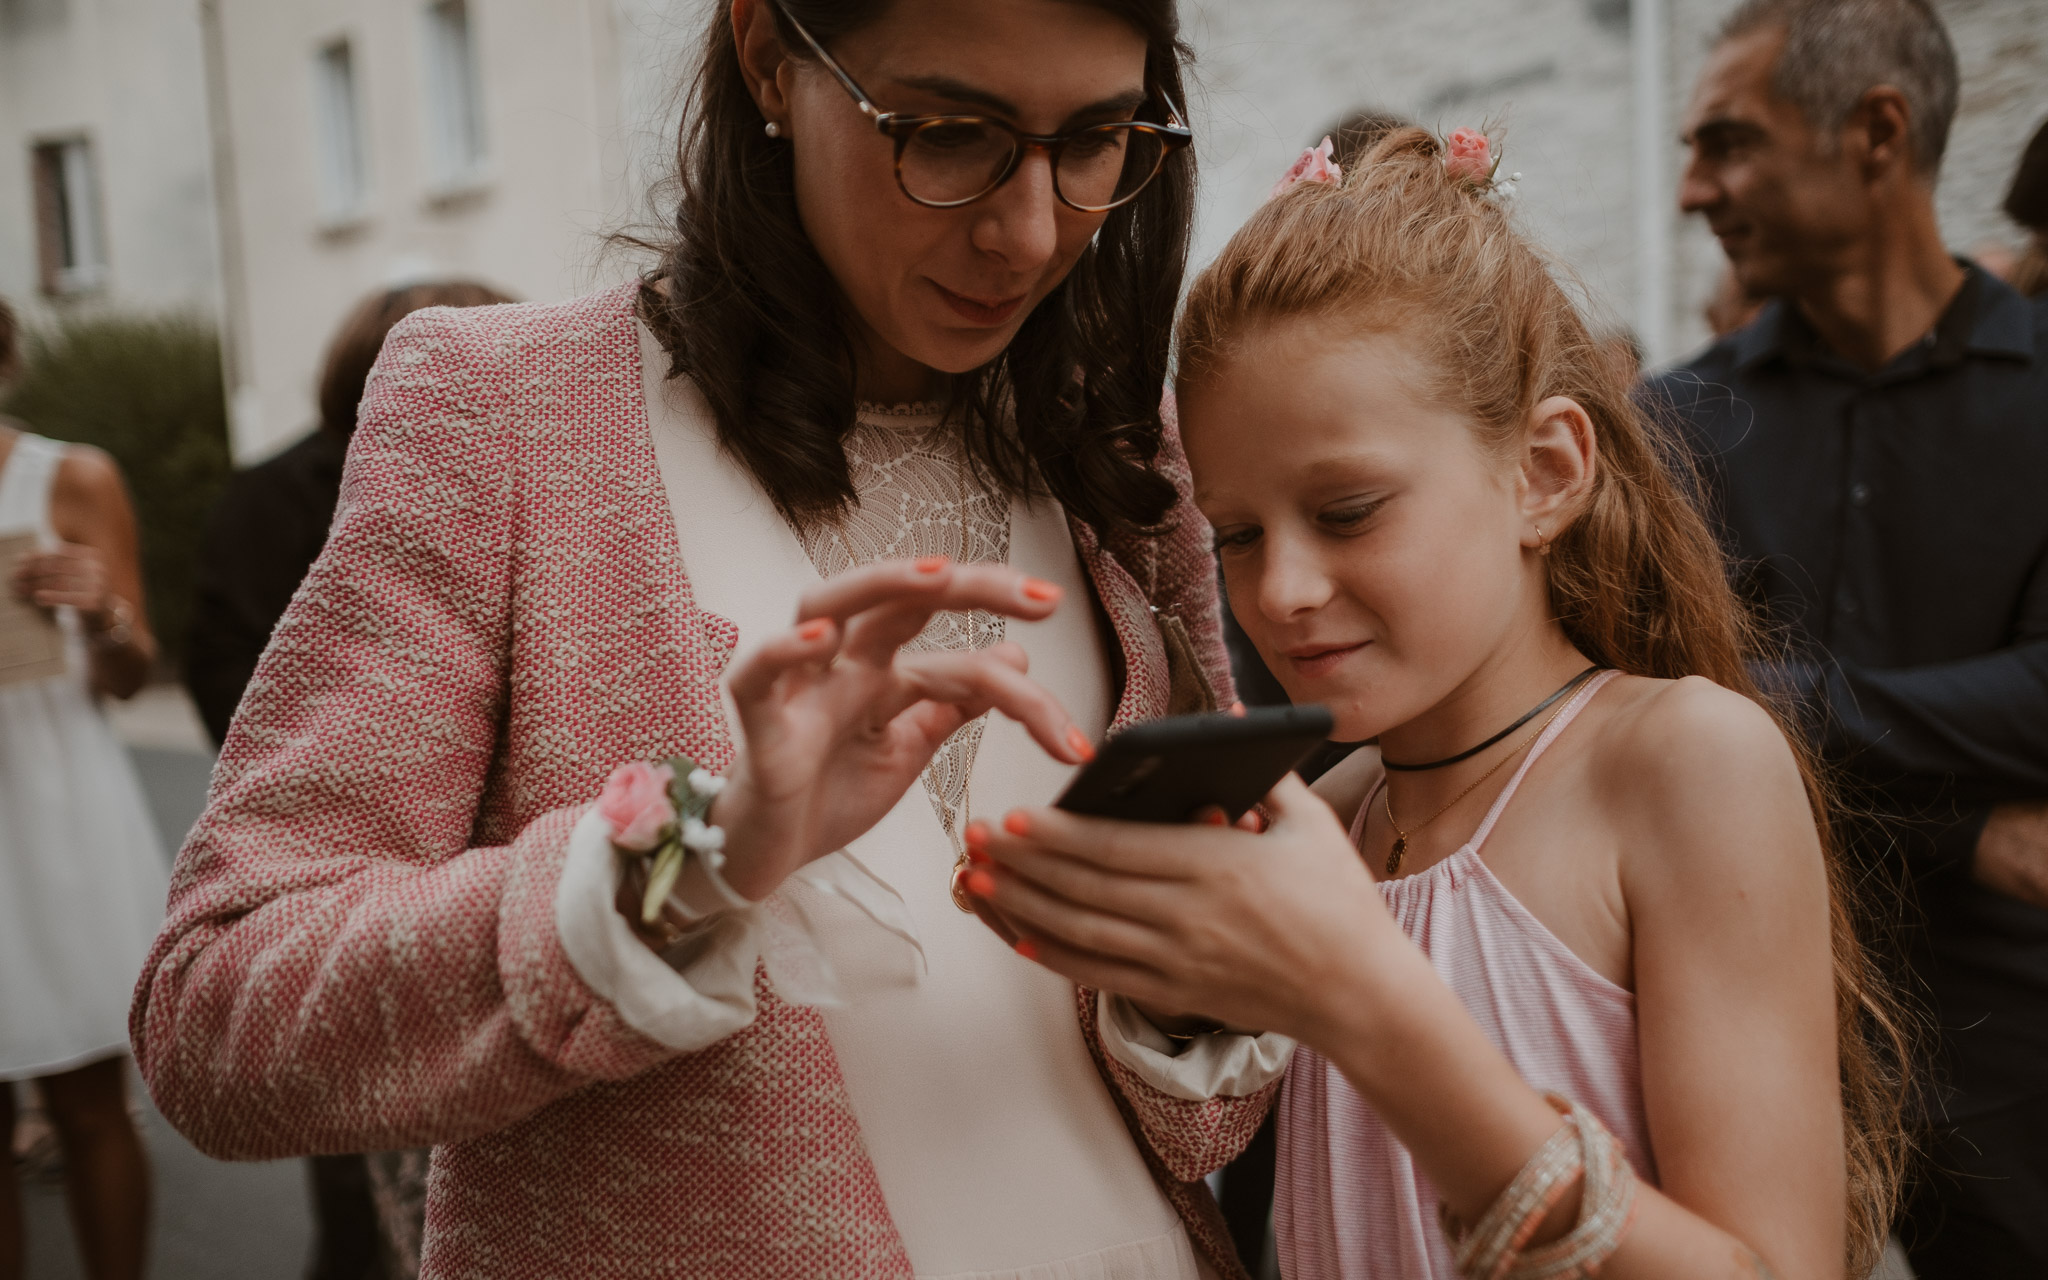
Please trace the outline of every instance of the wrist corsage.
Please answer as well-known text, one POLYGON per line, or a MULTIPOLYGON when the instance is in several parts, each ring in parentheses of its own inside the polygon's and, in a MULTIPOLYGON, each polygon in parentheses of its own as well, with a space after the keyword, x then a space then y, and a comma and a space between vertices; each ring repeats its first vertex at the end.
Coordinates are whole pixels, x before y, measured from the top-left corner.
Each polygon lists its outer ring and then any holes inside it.
POLYGON ((607 825, 614 851, 624 861, 648 859, 647 880, 640 911, 641 924, 653 927, 660 920, 664 903, 683 868, 686 855, 692 852, 705 859, 713 872, 723 867, 725 832, 704 820, 725 783, 687 757, 676 757, 664 763, 632 762, 619 766, 608 778, 598 803, 599 813, 607 825))

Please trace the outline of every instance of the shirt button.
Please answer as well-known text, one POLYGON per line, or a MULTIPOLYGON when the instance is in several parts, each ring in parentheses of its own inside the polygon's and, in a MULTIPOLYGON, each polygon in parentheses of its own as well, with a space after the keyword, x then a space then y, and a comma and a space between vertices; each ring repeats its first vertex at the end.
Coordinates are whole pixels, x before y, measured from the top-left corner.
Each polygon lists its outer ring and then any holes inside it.
POLYGON ((1859 508, 1866 507, 1873 497, 1873 491, 1869 485, 1858 481, 1849 488, 1849 497, 1852 505, 1859 508))

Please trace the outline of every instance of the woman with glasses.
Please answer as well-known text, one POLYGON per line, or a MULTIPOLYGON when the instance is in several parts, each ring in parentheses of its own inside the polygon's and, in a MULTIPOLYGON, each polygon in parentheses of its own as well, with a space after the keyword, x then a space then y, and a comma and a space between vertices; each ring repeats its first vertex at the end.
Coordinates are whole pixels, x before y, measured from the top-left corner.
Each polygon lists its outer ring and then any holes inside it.
POLYGON ((421 1274, 431 1277, 1002 1277, 1008 1280, 1180 1280, 1239 1272, 1199 1178, 1234 1154, 1267 1108, 1289 1046, 1075 990, 1009 950, 971 915, 959 884, 982 817, 1049 798, 1107 729, 1229 699, 1205 528, 1187 503, 1184 460, 1161 398, 1193 189, 1172 0, 731 0, 709 30, 681 141, 676 234, 643 282, 561 305, 422 311, 394 329, 366 391, 331 541, 276 632, 226 741, 209 806, 182 855, 169 916, 134 1006, 139 1060, 165 1114, 206 1151, 241 1158, 434 1144, 421 1274))

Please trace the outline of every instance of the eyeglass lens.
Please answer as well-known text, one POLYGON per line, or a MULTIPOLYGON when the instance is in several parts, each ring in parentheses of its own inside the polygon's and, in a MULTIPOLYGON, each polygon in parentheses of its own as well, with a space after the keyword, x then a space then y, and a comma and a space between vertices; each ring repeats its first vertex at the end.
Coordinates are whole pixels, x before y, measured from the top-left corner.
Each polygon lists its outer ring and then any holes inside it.
MULTIPOLYGON (((1014 134, 969 117, 928 122, 905 140, 899 170, 904 189, 914 200, 941 205, 963 203, 987 193, 1004 178, 1019 143, 1014 134)), ((1071 204, 1090 210, 1108 209, 1129 199, 1147 184, 1162 164, 1166 146, 1159 135, 1149 130, 1109 125, 1079 131, 1058 149, 1053 178, 1060 196, 1071 204)))

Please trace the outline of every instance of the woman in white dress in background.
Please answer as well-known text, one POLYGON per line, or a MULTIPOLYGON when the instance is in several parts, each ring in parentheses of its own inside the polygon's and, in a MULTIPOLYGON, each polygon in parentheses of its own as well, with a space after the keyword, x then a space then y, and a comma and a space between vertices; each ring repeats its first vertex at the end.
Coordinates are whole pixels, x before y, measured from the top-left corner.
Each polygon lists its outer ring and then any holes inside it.
MULTIPOLYGON (((15 1120, 14 1082, 34 1080, 62 1147, 70 1211, 87 1274, 94 1280, 125 1280, 142 1275, 149 1198, 149 1169, 125 1101, 128 1002, 133 983, 161 917, 167 889, 166 863, 132 766, 97 704, 100 696, 131 697, 145 682, 157 653, 144 616, 135 518, 117 466, 99 450, 47 440, 0 419, 0 540, 31 533, 36 549, 0 565, 0 593, 54 614, 65 654, 61 673, 9 680, 0 667, 0 1133, 12 1136, 15 1120)), ((0 1280, 16 1280, 23 1275, 22 1219, 13 1162, 0 1160, 0 1280)), ((0 384, 13 364, 13 318, 0 303, 0 384)))

